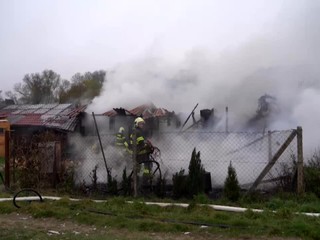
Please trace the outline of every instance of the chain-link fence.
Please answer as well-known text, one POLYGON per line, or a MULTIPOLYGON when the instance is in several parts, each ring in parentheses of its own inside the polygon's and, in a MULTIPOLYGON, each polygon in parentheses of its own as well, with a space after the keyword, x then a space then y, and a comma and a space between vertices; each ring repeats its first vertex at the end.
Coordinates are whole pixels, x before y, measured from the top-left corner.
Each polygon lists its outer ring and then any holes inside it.
MULTIPOLYGON (((177 131, 159 132, 149 139, 155 147, 152 157, 159 164, 161 176, 168 186, 173 185, 172 177, 183 169, 187 175, 193 150, 200 153, 201 164, 209 177, 210 186, 214 189, 222 189, 227 176, 230 163, 236 171, 238 181, 242 189, 247 190, 256 185, 259 189, 267 189, 278 187, 294 190, 293 185, 295 184, 298 153, 297 129, 283 131, 272 131, 263 133, 249 132, 227 132, 194 131, 181 132, 177 131)), ((99 184, 106 187, 111 178, 117 181, 120 188, 124 173, 128 176, 133 172, 133 156, 124 149, 115 145, 116 136, 114 132, 104 132, 98 135, 84 136, 78 133, 68 134, 64 145, 56 136, 35 137, 18 141, 13 141, 11 148, 14 149, 10 162, 12 170, 13 182, 28 183, 40 186, 60 186, 68 184, 70 188, 88 187, 99 184), (42 184, 49 179, 54 184, 42 184)), ((153 169, 157 167, 154 163, 153 169)))
MULTIPOLYGON (((195 148, 200 154, 201 162, 206 172, 210 173, 212 188, 222 188, 227 175, 229 165, 232 164, 236 172, 240 186, 244 189, 249 189, 257 178, 271 161, 275 160, 275 163, 263 178, 259 186, 261 188, 266 188, 278 185, 283 185, 292 180, 287 178, 292 177, 297 156, 297 143, 296 138, 287 145, 283 146, 295 130, 290 130, 286 131, 275 131, 263 133, 252 133, 242 132, 236 133, 208 132, 204 131, 188 132, 163 132, 151 139, 152 144, 161 151, 153 157, 159 162, 163 178, 165 178, 168 185, 172 184, 172 176, 183 169, 187 174, 192 152, 195 148), (285 149, 277 159, 273 159, 275 155, 281 147, 285 149)), ((96 180, 102 183, 106 183, 107 179, 107 173, 106 168, 110 169, 110 174, 120 182, 125 168, 128 172, 132 171, 133 165, 132 155, 128 154, 122 149, 115 146, 115 134, 100 134, 101 145, 97 136, 93 136, 83 137, 79 135, 68 136, 72 144, 73 148, 71 152, 72 160, 75 167, 75 182, 89 184, 93 181, 93 173, 97 176, 96 180)))

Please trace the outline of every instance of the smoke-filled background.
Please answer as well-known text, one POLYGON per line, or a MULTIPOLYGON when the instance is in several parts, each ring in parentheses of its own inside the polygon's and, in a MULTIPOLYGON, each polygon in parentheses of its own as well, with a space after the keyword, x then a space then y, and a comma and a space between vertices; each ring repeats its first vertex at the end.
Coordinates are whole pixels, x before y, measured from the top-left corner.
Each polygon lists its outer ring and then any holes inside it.
POLYGON ((230 109, 230 130, 238 130, 256 113, 258 97, 267 94, 276 97, 279 110, 269 129, 293 129, 299 125, 303 127, 305 152, 314 151, 319 145, 320 139, 318 105, 320 86, 319 75, 320 2, 307 0, 247 0, 243 1, 193 0, 160 1, 144 0, 135 1, 125 0, 114 1, 110 0, 56 0, 30 1, 2 0, 0 4, 0 71, 1 91, 10 90, 11 84, 20 82, 25 74, 51 69, 60 74, 63 79, 70 79, 74 73, 102 69, 108 72, 103 94, 94 100, 88 111, 100 113, 116 107, 130 108, 142 103, 152 102, 158 107, 162 107, 175 112, 189 114, 196 103, 200 103, 198 109, 215 108, 215 113, 222 115, 226 106, 230 109))
MULTIPOLYGON (((214 108, 222 113, 227 105, 231 114, 229 127, 233 130, 239 130, 244 123, 254 116, 257 106, 257 99, 266 93, 276 97, 279 110, 269 129, 277 130, 290 129, 302 126, 304 131, 304 144, 306 151, 314 151, 320 144, 320 132, 319 128, 320 116, 318 105, 320 101, 320 70, 319 66, 320 54, 320 15, 320 2, 314 1, 282 1, 282 5, 272 24, 268 25, 257 34, 253 34, 240 44, 227 48, 221 49, 217 46, 212 47, 208 41, 206 45, 192 47, 179 56, 172 56, 162 48, 161 41, 154 43, 151 48, 139 57, 117 64, 108 75, 103 94, 94 100, 89 111, 101 112, 116 107, 130 108, 145 103, 152 102, 158 107, 163 107, 176 112, 190 112, 197 102, 200 108, 214 108)), ((206 31, 212 31, 208 25, 206 31)), ((241 35, 237 28, 233 30, 241 35)))

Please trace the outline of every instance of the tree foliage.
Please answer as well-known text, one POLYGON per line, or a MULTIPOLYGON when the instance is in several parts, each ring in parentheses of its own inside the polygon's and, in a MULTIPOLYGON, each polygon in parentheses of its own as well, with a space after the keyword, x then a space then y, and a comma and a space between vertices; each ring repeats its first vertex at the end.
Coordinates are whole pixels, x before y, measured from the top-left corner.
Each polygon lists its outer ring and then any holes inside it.
POLYGON ((232 201, 236 201, 239 199, 240 195, 240 187, 238 181, 236 172, 234 166, 233 168, 231 161, 228 167, 228 174, 224 184, 224 196, 228 199, 232 201))
POLYGON ((184 169, 181 169, 180 171, 174 174, 172 179, 173 183, 173 197, 176 198, 180 198, 188 195, 188 188, 187 181, 187 177, 185 174, 185 173, 184 169))
POLYGON ((191 159, 189 165, 188 185, 190 197, 196 195, 200 193, 204 193, 205 186, 204 185, 204 179, 205 171, 202 164, 201 163, 200 154, 200 150, 197 154, 196 149, 197 148, 194 148, 191 159))
POLYGON ((98 71, 92 72, 87 72, 83 75, 79 73, 75 74, 71 79, 70 85, 62 87, 59 95, 60 103, 71 102, 76 103, 87 102, 91 100, 95 97, 100 95, 103 84, 106 76, 106 72, 102 70, 98 71))
POLYGON ((181 169, 179 173, 176 173, 173 177, 173 191, 174 197, 178 198, 183 197, 194 197, 194 196, 205 192, 205 170, 201 162, 200 156, 200 152, 197 153, 195 148, 194 147, 189 165, 189 170, 188 175, 185 175, 183 169, 181 169))
POLYGON ((83 74, 78 73, 73 76, 70 81, 61 79, 60 75, 51 70, 45 70, 41 73, 36 73, 26 74, 23 79, 23 82, 15 85, 13 92, 8 92, 5 94, 17 103, 26 104, 34 104, 65 103, 87 103, 100 94, 107 73, 103 70, 91 72, 87 72, 83 74))
POLYGON ((53 103, 58 101, 57 91, 60 84, 61 78, 60 80, 60 75, 51 70, 45 70, 41 73, 26 74, 23 79, 23 83, 19 83, 14 86, 14 90, 19 94, 18 101, 25 104, 36 104, 45 103, 43 104, 53 103))

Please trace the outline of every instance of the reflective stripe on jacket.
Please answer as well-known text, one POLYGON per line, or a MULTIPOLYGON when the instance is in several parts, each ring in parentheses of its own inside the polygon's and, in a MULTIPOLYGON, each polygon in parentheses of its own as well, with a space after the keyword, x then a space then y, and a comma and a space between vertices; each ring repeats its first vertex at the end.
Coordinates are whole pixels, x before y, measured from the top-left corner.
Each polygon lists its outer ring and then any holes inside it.
POLYGON ((121 146, 128 147, 128 142, 127 144, 126 137, 121 133, 117 133, 116 136, 116 140, 115 145, 117 146, 121 146))
POLYGON ((136 140, 137 154, 138 155, 146 154, 148 152, 146 148, 145 138, 144 137, 141 130, 139 129, 135 129, 133 133, 130 136, 130 145, 132 150, 134 142, 133 141, 136 136, 136 140))

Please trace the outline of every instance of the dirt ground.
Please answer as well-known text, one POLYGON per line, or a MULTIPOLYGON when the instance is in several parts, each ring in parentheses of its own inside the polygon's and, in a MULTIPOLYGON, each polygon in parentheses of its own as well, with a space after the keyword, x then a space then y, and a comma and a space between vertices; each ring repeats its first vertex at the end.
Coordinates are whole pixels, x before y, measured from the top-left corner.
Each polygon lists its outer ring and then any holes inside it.
POLYGON ((48 232, 48 235, 53 234, 61 234, 65 232, 72 232, 76 234, 89 234, 97 230, 92 226, 81 225, 74 223, 71 221, 62 221, 52 218, 34 218, 30 215, 15 213, 10 214, 0 215, 0 226, 8 229, 13 228, 36 229, 48 232))
MULTIPOLYGON (((33 218, 31 215, 15 213, 9 214, 0 214, 0 226, 4 229, 25 229, 46 232, 48 236, 70 233, 76 235, 81 236, 110 235, 124 239, 153 239, 158 240, 162 239, 175 240, 206 240, 210 239, 215 240, 219 239, 240 240, 257 239, 256 237, 252 238, 251 237, 239 238, 226 238, 221 235, 213 235, 205 232, 201 235, 188 232, 178 234, 168 233, 153 233, 139 232, 133 233, 121 228, 121 230, 108 228, 106 225, 104 228, 98 228, 94 226, 77 224, 69 220, 60 220, 53 218, 33 218)), ((260 240, 265 240, 269 239, 276 240, 298 240, 298 238, 275 238, 261 237, 260 240)))

